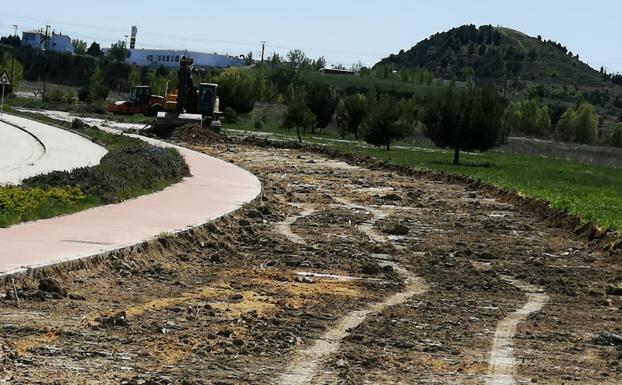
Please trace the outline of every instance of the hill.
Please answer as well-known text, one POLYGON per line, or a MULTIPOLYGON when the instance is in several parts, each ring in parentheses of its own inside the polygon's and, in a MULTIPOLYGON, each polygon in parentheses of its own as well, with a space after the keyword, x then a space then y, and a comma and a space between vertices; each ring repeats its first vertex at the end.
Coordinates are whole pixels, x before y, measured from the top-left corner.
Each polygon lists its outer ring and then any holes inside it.
POLYGON ((472 79, 481 83, 493 83, 507 87, 508 97, 515 98, 537 96, 550 103, 563 106, 575 103, 580 99, 584 99, 597 106, 600 112, 608 121, 612 122, 622 118, 622 87, 614 82, 620 81, 620 76, 612 76, 592 68, 581 60, 579 55, 570 51, 560 43, 538 37, 532 37, 518 31, 502 27, 465 25, 432 36, 420 42, 407 51, 403 50, 380 61, 375 67, 390 66, 398 70, 406 68, 422 68, 433 72, 440 78, 460 80, 472 79))
POLYGON ((438 33, 422 41, 407 51, 401 51, 382 60, 379 64, 394 65, 398 68, 409 68, 416 67, 428 69, 445 78, 454 78, 462 80, 472 77, 479 80, 501 80, 504 76, 542 83, 597 87, 601 87, 604 83, 602 74, 581 61, 579 57, 559 43, 537 37, 531 37, 521 32, 507 28, 487 26, 477 27, 473 25, 465 25, 446 32, 438 33))

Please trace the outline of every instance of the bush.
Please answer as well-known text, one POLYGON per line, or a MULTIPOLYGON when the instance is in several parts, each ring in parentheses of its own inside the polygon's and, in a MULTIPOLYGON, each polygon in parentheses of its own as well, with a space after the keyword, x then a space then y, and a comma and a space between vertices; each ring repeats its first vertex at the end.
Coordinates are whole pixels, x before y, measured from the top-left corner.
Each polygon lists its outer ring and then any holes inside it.
POLYGON ((387 151, 390 150, 390 145, 392 141, 400 139, 408 135, 410 130, 408 126, 404 124, 400 120, 402 112, 398 103, 393 97, 384 94, 377 97, 372 96, 368 98, 368 110, 363 119, 361 124, 361 128, 364 140, 368 143, 377 146, 386 146, 387 151))
POLYGON ((311 111, 317 118, 317 128, 326 128, 331 122, 337 106, 338 100, 333 90, 327 85, 319 83, 313 83, 307 88, 306 97, 306 101, 307 105, 311 111))
POLYGON ((46 97, 47 101, 55 103, 65 102, 65 95, 61 89, 57 88, 53 88, 47 93, 46 97))
POLYGON ((620 124, 617 124, 613 131, 610 139, 610 143, 614 146, 618 147, 622 147, 622 123, 618 123, 620 124))
POLYGON ((88 101, 90 96, 90 92, 89 88, 85 87, 80 87, 77 94, 79 101, 83 102, 87 102, 88 101))
POLYGON ((548 107, 540 105, 534 98, 530 100, 521 102, 520 101, 511 103, 506 110, 504 116, 504 125, 508 133, 520 133, 542 137, 549 136, 551 128, 551 121, 548 107))
POLYGON ((174 183, 189 175, 189 168, 179 153, 175 149, 155 147, 141 142, 122 146, 117 149, 111 151, 103 157, 99 165, 92 167, 79 168, 72 171, 57 171, 47 174, 33 177, 23 181, 22 186, 29 188, 49 188, 70 186, 78 188, 87 195, 95 197, 104 203, 116 203, 139 195, 148 190, 158 189, 170 183, 174 183))
POLYGON ((577 109, 569 108, 561 117, 557 125, 557 134, 560 139, 566 141, 573 141, 588 144, 593 142, 596 138, 598 126, 598 117, 591 105, 583 102, 577 109))
POLYGON ((230 107, 241 113, 248 113, 252 111, 254 107, 256 99, 256 92, 253 85, 253 80, 249 75, 244 73, 238 69, 227 69, 219 74, 214 81, 220 86, 218 90, 221 107, 225 108, 230 107))
POLYGON ((238 122, 238 114, 235 109, 234 109, 230 107, 226 107, 223 112, 224 122, 229 124, 238 122))

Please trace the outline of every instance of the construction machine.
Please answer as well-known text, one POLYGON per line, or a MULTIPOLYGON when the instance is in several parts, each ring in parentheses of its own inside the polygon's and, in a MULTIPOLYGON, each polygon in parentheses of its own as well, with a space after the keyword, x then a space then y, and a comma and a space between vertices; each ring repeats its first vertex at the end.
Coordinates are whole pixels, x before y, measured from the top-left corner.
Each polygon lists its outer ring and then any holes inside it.
POLYGON ((164 110, 158 113, 152 128, 158 135, 165 136, 170 135, 174 129, 180 126, 192 123, 202 124, 205 128, 209 127, 215 130, 219 130, 221 126, 219 119, 220 114, 219 107, 219 100, 217 94, 218 85, 209 83, 201 83, 197 81, 198 73, 193 67, 193 59, 182 55, 180 62, 180 67, 178 73, 178 84, 176 92, 172 93, 167 92, 164 102, 164 110))
POLYGON ((142 114, 150 116, 156 116, 157 113, 164 110, 165 98, 161 96, 152 95, 152 90, 150 86, 135 86, 130 91, 129 100, 125 101, 118 101, 109 105, 107 109, 109 113, 117 115, 130 115, 142 113, 142 114))

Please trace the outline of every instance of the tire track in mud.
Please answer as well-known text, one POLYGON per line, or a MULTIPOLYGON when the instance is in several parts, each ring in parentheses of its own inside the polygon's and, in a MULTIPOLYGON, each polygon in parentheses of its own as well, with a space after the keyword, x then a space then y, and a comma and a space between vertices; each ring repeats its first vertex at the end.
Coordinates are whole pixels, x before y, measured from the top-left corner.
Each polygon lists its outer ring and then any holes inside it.
POLYGON ((314 205, 308 204, 304 204, 299 206, 304 210, 302 212, 296 215, 291 216, 287 217, 284 221, 280 222, 275 225, 277 231, 284 236, 289 240, 294 243, 300 245, 305 245, 306 243, 302 237, 298 235, 293 232, 291 226, 298 220, 311 215, 317 211, 317 207, 314 205))
POLYGON ((513 340, 515 336, 518 324, 526 320, 529 315, 539 312, 545 305, 548 301, 548 296, 542 290, 537 287, 522 281, 501 275, 501 279, 518 288, 526 294, 528 301, 523 307, 508 315, 498 323, 494 336, 492 348, 490 353, 489 368, 488 375, 486 379, 486 385, 515 385, 514 374, 516 365, 513 350, 513 340))
MULTIPOLYGON (((327 358, 338 351, 342 340, 350 334, 350 330, 362 324, 368 317, 381 312, 387 308, 405 303, 412 297, 423 294, 428 290, 428 286, 424 279, 405 269, 395 262, 383 260, 381 266, 390 266, 405 279, 406 289, 391 296, 383 301, 375 303, 362 310, 355 310, 346 315, 338 324, 327 331, 308 348, 298 352, 292 362, 275 384, 288 385, 322 384, 338 381, 334 373, 323 370, 323 366, 327 358)), ((349 208, 366 210, 372 214, 374 222, 358 225, 359 230, 373 241, 380 242, 386 242, 386 238, 374 229, 374 223, 389 216, 385 211, 365 206, 358 205, 341 198, 335 199, 342 205, 349 208)), ((277 225, 278 231, 297 244, 300 237, 292 232, 290 226, 302 217, 310 215, 313 211, 306 210, 299 214, 288 218, 284 221, 277 225)))

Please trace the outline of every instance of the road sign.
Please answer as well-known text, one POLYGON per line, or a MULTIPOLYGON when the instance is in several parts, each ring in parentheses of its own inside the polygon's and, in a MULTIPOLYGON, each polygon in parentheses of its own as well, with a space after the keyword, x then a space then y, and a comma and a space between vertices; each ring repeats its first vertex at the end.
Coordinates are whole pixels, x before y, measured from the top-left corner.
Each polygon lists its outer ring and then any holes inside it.
POLYGON ((0 85, 3 86, 11 86, 11 81, 6 71, 4 71, 0 77, 0 85))
POLYGON ((2 88, 2 94, 0 108, 0 116, 4 115, 3 114, 4 107, 5 87, 7 86, 11 86, 11 82, 9 77, 5 70, 0 77, 0 85, 2 88))

